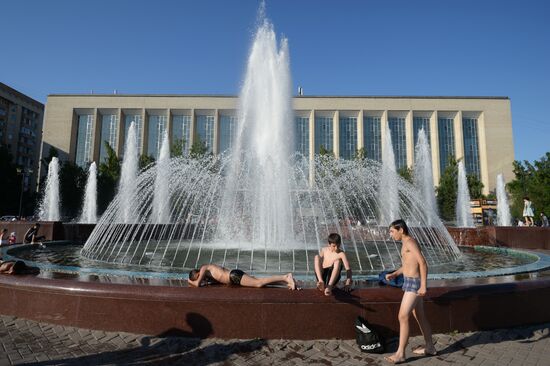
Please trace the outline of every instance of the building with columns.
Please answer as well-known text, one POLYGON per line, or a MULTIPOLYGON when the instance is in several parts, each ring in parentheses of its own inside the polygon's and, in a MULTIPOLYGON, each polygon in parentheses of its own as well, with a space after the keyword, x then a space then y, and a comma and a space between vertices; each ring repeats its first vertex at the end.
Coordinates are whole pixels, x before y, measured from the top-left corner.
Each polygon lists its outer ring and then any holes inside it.
MULTIPOLYGON (((344 159, 352 159, 360 148, 368 158, 380 161, 387 127, 391 129, 391 135, 397 168, 412 167, 414 160, 414 146, 420 129, 424 127, 431 145, 434 185, 438 185, 441 174, 447 165, 449 155, 464 160, 467 173, 477 175, 484 184, 484 194, 495 189, 497 174, 502 173, 507 181, 513 179, 512 165, 514 158, 510 99, 506 97, 355 96, 298 96, 293 98, 295 117, 293 122, 296 150, 311 158, 323 148, 344 159)), ((213 154, 217 154, 231 148, 238 122, 237 112, 238 98, 234 96, 207 95, 50 95, 47 100, 43 132, 42 157, 47 156, 50 147, 56 148, 61 159, 73 161, 84 167, 93 161, 100 162, 107 156, 103 141, 108 142, 120 156, 123 152, 125 135, 132 121, 137 125, 140 152, 156 158, 160 148, 162 133, 167 129, 172 143, 182 143, 186 151, 199 138, 213 154)))

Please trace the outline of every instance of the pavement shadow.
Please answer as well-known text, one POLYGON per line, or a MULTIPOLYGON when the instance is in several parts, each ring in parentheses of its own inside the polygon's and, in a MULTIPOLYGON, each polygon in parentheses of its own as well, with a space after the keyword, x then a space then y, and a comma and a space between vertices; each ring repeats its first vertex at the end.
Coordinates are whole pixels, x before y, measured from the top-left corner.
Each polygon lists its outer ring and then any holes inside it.
MULTIPOLYGON (((227 359, 231 354, 251 352, 260 349, 267 343, 263 340, 258 340, 238 342, 233 342, 229 344, 212 344, 203 348, 199 348, 205 339, 213 333, 212 324, 203 316, 196 313, 189 313, 186 317, 186 322, 192 328, 191 332, 176 328, 172 328, 156 336, 151 337, 147 336, 139 339, 139 347, 120 350, 103 352, 95 354, 77 357, 38 362, 26 363, 27 366, 36 366, 57 365, 66 366, 89 365, 162 365, 173 364, 206 365, 215 362, 221 362, 227 359)), ((86 347, 90 347, 86 342, 86 347)))

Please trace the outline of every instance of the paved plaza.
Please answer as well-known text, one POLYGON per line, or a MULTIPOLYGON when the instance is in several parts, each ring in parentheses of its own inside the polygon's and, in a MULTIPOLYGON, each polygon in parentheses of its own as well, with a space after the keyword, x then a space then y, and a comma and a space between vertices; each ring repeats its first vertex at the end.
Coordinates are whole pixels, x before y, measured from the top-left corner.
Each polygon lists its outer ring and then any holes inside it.
MULTIPOLYGON (((247 340, 194 339, 178 337, 177 331, 153 337, 126 333, 96 331, 48 324, 7 316, 0 316, 0 365, 199 365, 384 365, 383 355, 361 353, 353 340, 320 340, 312 341, 266 340, 259 339, 247 340)), ((439 356, 415 359, 409 351, 408 363, 414 365, 496 365, 550 365, 550 323, 491 331, 468 333, 438 334, 434 336, 439 356)), ((421 337, 415 337, 410 341, 413 347, 421 343, 421 337)), ((396 338, 389 342, 389 350, 396 350, 396 338)))

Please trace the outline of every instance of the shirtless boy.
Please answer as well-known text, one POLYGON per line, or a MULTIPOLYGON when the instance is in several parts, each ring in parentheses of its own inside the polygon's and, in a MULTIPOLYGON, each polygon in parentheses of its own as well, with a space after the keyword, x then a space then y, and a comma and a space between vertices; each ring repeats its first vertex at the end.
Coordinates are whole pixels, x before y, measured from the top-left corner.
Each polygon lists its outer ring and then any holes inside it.
POLYGON ((328 236, 328 243, 327 247, 322 248, 319 255, 316 255, 314 259, 315 268, 315 272, 317 280, 317 288, 327 296, 329 296, 332 292, 333 287, 340 281, 341 275, 341 264, 342 262, 346 270, 346 278, 344 290, 347 291, 351 291, 352 273, 346 254, 340 249, 341 243, 341 239, 340 235, 336 233, 333 233, 328 236))
POLYGON ((286 284, 289 289, 293 290, 297 289, 296 283, 291 273, 285 275, 281 275, 268 277, 258 278, 248 275, 239 269, 229 270, 214 264, 201 265, 200 269, 190 270, 188 283, 193 286, 200 287, 204 281, 209 282, 213 282, 228 285, 235 285, 245 287, 255 287, 257 288, 272 284, 286 284))
POLYGON ((423 304, 423 299, 427 290, 427 264, 415 239, 409 236, 409 230, 404 220, 396 220, 390 226, 390 235, 394 240, 402 242, 401 256, 402 258, 402 266, 393 272, 385 276, 388 281, 403 273, 404 278, 403 289, 404 293, 401 304, 398 317, 400 325, 400 332, 398 349, 394 355, 385 358, 386 361, 395 364, 406 362, 405 353, 405 348, 408 342, 409 334, 409 319, 411 312, 417 321, 419 325, 425 341, 425 346, 417 348, 412 353, 419 355, 435 355, 436 351, 432 339, 431 328, 425 316, 423 304))

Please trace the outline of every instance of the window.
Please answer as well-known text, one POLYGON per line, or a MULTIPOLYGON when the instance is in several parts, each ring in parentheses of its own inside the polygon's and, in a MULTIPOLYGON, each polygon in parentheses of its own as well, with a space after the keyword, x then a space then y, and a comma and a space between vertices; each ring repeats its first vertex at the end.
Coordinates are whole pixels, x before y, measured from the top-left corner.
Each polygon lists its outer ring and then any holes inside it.
POLYGON ((158 159, 162 143, 163 136, 167 126, 166 125, 167 117, 164 115, 149 115, 148 138, 147 150, 148 149, 147 155, 154 157, 152 158, 158 159))
POLYGON ((304 157, 308 158, 309 156, 309 123, 310 120, 309 117, 295 117, 296 137, 296 151, 303 155, 304 157))
POLYGON ((118 145, 117 140, 118 120, 118 116, 114 114, 108 115, 102 115, 102 123, 100 141, 101 141, 100 148, 100 155, 99 159, 102 163, 107 157, 107 150, 104 143, 108 143, 112 149, 116 152, 118 145))
POLYGON ((93 115, 79 115, 78 118, 77 141, 76 148, 76 158, 75 160, 76 164, 82 167, 86 167, 91 161, 92 135, 93 115))
POLYGON ((190 130, 192 118, 188 115, 174 115, 172 119, 172 145, 174 145, 183 142, 182 150, 184 154, 189 151, 190 143, 190 130))
POLYGON ((321 146, 322 147, 327 150, 333 152, 333 117, 315 117, 315 152, 317 155, 320 151, 321 146))
POLYGON ((220 115, 220 147, 219 151, 222 153, 225 152, 229 152, 233 146, 237 133, 237 117, 228 115, 220 115))
POLYGON ((370 159, 381 162, 381 117, 364 117, 364 126, 363 130, 364 138, 364 146, 365 156, 370 159))
POLYGON ((418 140, 419 131, 423 128, 428 144, 430 143, 430 118, 426 117, 414 117, 413 120, 414 142, 414 147, 416 147, 418 140))
POLYGON ((354 159, 357 148, 357 117, 341 117, 339 123, 339 150, 340 158, 345 159, 354 159))
POLYGON ((466 173, 474 175, 479 178, 480 177, 479 156, 478 142, 477 125, 477 118, 463 118, 462 123, 463 127, 464 149, 464 160, 466 173))
POLYGON ((453 118, 439 118, 438 121, 439 148, 440 158, 440 171, 442 175, 447 166, 450 158, 455 156, 454 130, 453 123, 453 118))
POLYGON ((396 169, 401 169, 407 167, 406 140, 405 118, 399 117, 390 117, 388 120, 388 125, 390 129, 393 148, 395 160, 396 169))
POLYGON ((214 121, 215 119, 213 115, 196 115, 196 121, 197 131, 196 135, 200 140, 206 147, 208 152, 212 153, 213 149, 214 135, 214 121))
POLYGON ((128 131, 130 126, 132 122, 135 122, 136 127, 137 141, 139 154, 142 154, 143 149, 142 144, 142 127, 143 129, 142 116, 139 114, 128 114, 130 115, 125 115, 125 127, 124 144, 126 144, 126 140, 128 135, 128 131))

